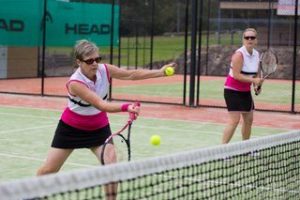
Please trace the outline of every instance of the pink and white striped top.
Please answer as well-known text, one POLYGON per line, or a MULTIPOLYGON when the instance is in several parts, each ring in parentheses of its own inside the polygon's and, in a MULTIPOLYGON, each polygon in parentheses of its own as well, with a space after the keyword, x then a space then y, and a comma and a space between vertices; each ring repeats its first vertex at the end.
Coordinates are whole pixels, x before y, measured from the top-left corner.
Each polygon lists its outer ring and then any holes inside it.
MULTIPOLYGON (((237 50, 235 51, 241 53, 243 57, 243 64, 242 68, 241 73, 248 76, 255 76, 257 73, 259 65, 259 53, 257 50, 253 49, 253 53, 251 54, 248 52, 245 46, 243 46, 237 50)), ((224 87, 228 89, 230 89, 240 91, 250 91, 251 89, 251 83, 239 81, 239 80, 234 79, 233 75, 232 66, 232 62, 231 65, 229 73, 226 79, 224 87)))
POLYGON ((68 105, 62 114, 61 120, 65 123, 75 128, 83 130, 95 130, 103 127, 108 125, 109 121, 107 115, 107 113, 100 110, 94 107, 83 100, 80 97, 72 95, 69 91, 69 84, 74 81, 79 82, 83 84, 88 88, 93 91, 101 98, 105 100, 107 99, 109 90, 109 86, 110 82, 109 73, 105 64, 99 64, 98 69, 96 75, 96 80, 95 82, 89 79, 82 73, 79 67, 72 75, 66 85, 68 92, 69 99, 68 100, 68 105))

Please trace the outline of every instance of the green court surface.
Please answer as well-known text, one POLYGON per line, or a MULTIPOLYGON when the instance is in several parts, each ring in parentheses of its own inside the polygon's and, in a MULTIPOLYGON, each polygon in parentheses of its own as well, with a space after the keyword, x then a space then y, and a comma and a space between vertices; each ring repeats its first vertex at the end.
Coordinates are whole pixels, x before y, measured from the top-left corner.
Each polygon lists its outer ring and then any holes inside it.
MULTIPOLYGON (((3 181, 35 176, 36 170, 42 163, 46 156, 58 121, 61 113, 60 111, 28 108, 16 107, 0 107, 0 116, 1 120, 0 127, 0 139, 1 143, 0 150, 0 171, 1 169, 0 181, 3 181)), ((148 118, 140 116, 138 120, 133 123, 131 140, 132 148, 132 159, 135 160, 170 154, 191 149, 207 147, 220 144, 222 133, 224 128, 224 124, 211 123, 180 120, 173 120, 154 118, 148 118), (151 136, 155 134, 161 135, 161 146, 152 146, 149 141, 151 136)), ((94 155, 87 149, 81 149, 73 152, 71 156, 66 162, 61 171, 67 171, 82 168, 86 168, 99 165, 94 155)), ((266 127, 256 127, 253 127, 252 137, 259 137, 289 131, 286 129, 278 129, 266 127)), ((128 117, 122 114, 109 114, 112 130, 114 132, 122 128, 128 117)), ((232 141, 233 142, 240 141, 241 137, 238 129, 232 141)))
MULTIPOLYGON (((113 92, 121 94, 136 94, 148 96, 173 97, 182 97, 183 85, 182 83, 165 83, 161 82, 161 83, 152 84, 148 85, 143 84, 129 85, 123 85, 119 87, 114 87, 113 92)), ((279 105, 290 105, 291 101, 292 84, 287 81, 277 81, 275 80, 269 81, 268 80, 264 82, 262 93, 258 96, 254 96, 257 103, 263 103, 279 105)), ((214 77, 209 80, 201 80, 200 85, 200 95, 201 99, 205 99, 220 100, 223 102, 224 98, 223 94, 225 77, 214 77)), ((297 82, 296 87, 296 93, 295 104, 300 104, 300 98, 297 98, 300 93, 300 83, 297 82)), ((189 85, 187 85, 187 91, 189 91, 189 85)))

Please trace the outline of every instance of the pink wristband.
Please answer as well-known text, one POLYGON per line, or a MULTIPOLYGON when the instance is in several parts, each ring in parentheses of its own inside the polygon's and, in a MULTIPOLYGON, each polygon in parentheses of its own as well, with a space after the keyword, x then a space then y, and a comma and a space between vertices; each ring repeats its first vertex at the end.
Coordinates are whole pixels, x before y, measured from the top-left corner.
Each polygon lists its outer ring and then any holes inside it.
POLYGON ((124 103, 123 105, 122 103, 121 110, 123 112, 127 112, 128 110, 128 108, 130 104, 128 103, 124 103))

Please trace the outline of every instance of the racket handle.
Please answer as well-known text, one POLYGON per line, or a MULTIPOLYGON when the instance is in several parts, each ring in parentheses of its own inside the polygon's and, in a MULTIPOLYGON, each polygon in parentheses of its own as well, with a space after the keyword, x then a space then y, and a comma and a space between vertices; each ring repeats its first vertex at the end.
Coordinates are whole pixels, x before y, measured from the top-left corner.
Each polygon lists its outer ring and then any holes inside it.
POLYGON ((259 93, 257 92, 261 90, 261 85, 259 85, 256 90, 255 93, 256 97, 259 93))
POLYGON ((132 121, 136 119, 136 117, 135 113, 129 113, 130 117, 129 115, 129 120, 132 121))
MULTIPOLYGON (((137 117, 135 113, 130 113, 132 112, 129 113, 130 121, 136 120, 137 117)), ((140 101, 139 103, 138 101, 134 103, 133 107, 140 106, 140 101)))

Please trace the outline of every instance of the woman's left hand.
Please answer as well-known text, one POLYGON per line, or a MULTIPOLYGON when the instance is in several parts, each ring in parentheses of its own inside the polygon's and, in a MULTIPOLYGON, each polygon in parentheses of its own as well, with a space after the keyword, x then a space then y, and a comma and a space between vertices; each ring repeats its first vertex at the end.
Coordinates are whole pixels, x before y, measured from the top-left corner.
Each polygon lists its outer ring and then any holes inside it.
POLYGON ((175 73, 177 65, 175 62, 171 62, 173 63, 169 63, 165 65, 160 69, 164 74, 164 75, 168 75, 166 71, 167 69, 167 68, 171 67, 173 70, 173 74, 172 75, 175 73))

